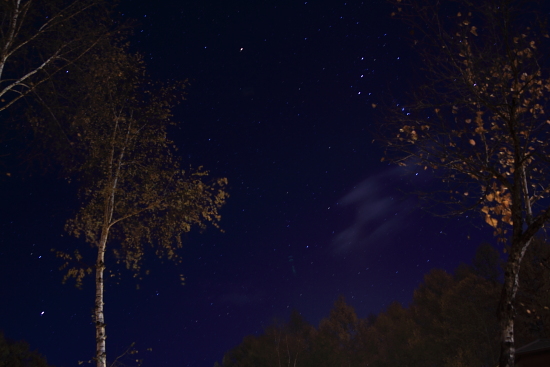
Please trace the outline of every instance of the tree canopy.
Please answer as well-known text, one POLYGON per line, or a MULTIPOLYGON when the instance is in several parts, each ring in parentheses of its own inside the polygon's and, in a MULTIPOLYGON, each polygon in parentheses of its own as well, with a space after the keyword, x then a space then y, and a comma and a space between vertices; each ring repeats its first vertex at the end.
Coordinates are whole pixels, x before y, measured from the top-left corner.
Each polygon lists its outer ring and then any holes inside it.
POLYGON ((47 363, 47 359, 36 351, 31 351, 28 343, 21 341, 15 341, 5 338, 4 334, 0 330, 0 367, 54 367, 47 363))

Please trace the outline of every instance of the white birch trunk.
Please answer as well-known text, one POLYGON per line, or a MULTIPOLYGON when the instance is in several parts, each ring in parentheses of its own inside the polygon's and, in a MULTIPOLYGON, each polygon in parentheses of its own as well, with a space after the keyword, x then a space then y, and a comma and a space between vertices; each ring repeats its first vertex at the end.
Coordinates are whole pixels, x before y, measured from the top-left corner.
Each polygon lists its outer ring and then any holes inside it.
POLYGON ((105 330, 104 307, 104 274, 105 266, 104 262, 107 238, 108 236, 108 228, 104 227, 102 232, 100 241, 98 245, 98 254, 96 264, 96 280, 95 309, 96 341, 96 367, 106 367, 106 335, 105 330))
POLYGON ((511 253, 506 266, 505 272, 505 276, 498 313, 501 329, 501 349, 499 361, 499 367, 514 367, 515 363, 515 351, 514 328, 514 322, 516 314, 515 305, 515 300, 519 282, 519 274, 521 261, 531 241, 530 239, 527 243, 520 246, 519 250, 514 250, 514 244, 512 247, 511 253))
POLYGON ((110 228, 113 224, 113 215, 115 204, 115 193, 117 186, 125 150, 129 140, 130 127, 128 127, 125 144, 118 156, 116 154, 116 137, 119 130, 119 121, 115 118, 115 125, 112 138, 111 152, 108 166, 111 173, 108 185, 108 193, 105 198, 103 213, 103 222, 101 236, 98 245, 98 255, 96 265, 96 285, 95 308, 96 338, 96 367, 106 367, 106 337, 104 313, 104 284, 105 256, 107 242, 110 228))

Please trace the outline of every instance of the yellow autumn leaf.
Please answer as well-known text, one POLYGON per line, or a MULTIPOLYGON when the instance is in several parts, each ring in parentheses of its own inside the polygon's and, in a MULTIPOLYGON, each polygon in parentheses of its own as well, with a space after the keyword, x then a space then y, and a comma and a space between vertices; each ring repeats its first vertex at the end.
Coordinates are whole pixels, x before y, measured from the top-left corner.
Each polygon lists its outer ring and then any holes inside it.
POLYGON ((474 140, 472 139, 470 139, 469 142, 472 146, 475 146, 476 144, 474 140))
POLYGON ((486 197, 488 201, 491 201, 489 202, 493 201, 494 197, 494 193, 488 193, 486 197))
POLYGON ((482 118, 480 117, 483 115, 483 111, 477 111, 476 114, 476 124, 479 126, 481 126, 483 122, 482 118))
POLYGON ((509 225, 513 225, 513 221, 511 219, 511 214, 506 214, 508 215, 505 215, 502 219, 503 222, 509 224, 509 225))
POLYGON ((496 228, 497 224, 498 224, 498 220, 487 215, 485 218, 485 221, 491 226, 496 228))

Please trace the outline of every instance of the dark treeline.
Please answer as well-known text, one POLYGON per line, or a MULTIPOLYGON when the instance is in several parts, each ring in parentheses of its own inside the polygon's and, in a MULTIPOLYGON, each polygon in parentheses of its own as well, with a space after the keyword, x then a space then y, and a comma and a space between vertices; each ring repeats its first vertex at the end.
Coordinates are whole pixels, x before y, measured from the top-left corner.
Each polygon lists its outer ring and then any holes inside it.
MULTIPOLYGON (((502 285, 502 261, 497 250, 489 245, 481 245, 477 251, 471 265, 462 264, 451 274, 443 270, 435 269, 428 273, 415 291, 410 305, 406 307, 396 302, 392 304, 383 312, 363 318, 358 318, 354 309, 341 296, 335 303, 328 317, 322 320, 317 328, 306 322, 298 311, 293 311, 287 323, 276 322, 266 328, 263 334, 246 336, 240 345, 226 353, 223 360, 223 367, 272 366, 369 366, 374 367, 397 366, 437 366, 456 367, 479 366, 497 366, 499 358, 499 325, 497 317, 497 308, 502 285)), ((539 239, 529 249, 523 262, 517 302, 516 331, 517 345, 521 346, 534 340, 550 336, 549 306, 550 274, 550 245, 539 239)))
POLYGON ((1 330, 0 332, 0 367, 54 367, 47 363, 47 359, 36 351, 32 351, 29 346, 25 341, 14 341, 6 338, 1 330))

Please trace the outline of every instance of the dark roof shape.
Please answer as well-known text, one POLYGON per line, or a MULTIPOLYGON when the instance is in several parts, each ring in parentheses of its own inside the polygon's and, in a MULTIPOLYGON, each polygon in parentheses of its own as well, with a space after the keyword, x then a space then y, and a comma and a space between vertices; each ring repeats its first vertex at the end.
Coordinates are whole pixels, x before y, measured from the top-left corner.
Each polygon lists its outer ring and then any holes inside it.
POLYGON ((534 341, 517 349, 516 351, 516 355, 521 354, 525 354, 529 353, 542 351, 546 350, 550 350, 550 339, 538 339, 534 341))

